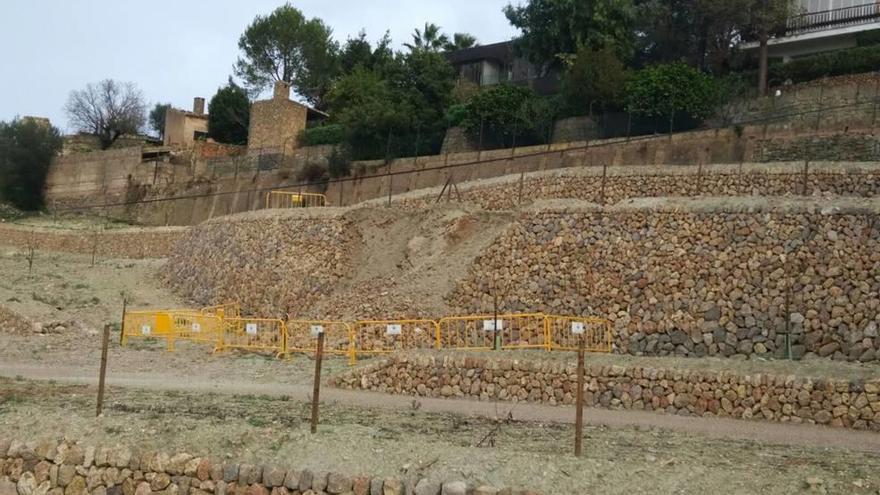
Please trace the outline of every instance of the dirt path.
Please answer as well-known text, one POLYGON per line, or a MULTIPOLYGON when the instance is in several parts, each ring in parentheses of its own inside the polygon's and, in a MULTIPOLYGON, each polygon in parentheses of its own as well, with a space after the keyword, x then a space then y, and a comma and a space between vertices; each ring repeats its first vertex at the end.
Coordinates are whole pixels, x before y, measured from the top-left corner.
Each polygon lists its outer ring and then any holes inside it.
MULTIPOLYGON (((772 444, 806 447, 828 447, 880 453, 880 434, 807 425, 775 423, 718 418, 700 418, 665 415, 649 412, 595 409, 590 408, 584 413, 588 424, 612 427, 634 427, 657 428, 706 436, 710 438, 749 440, 772 444)), ((256 394, 276 397, 289 396, 306 402, 312 393, 310 385, 283 383, 262 383, 191 379, 180 381, 177 375, 153 373, 149 374, 130 374, 114 372, 108 376, 108 385, 160 391, 193 392, 197 391, 227 394, 256 394)), ((504 418, 510 412, 518 421, 573 423, 575 408, 562 406, 548 406, 523 403, 519 404, 425 398, 419 398, 420 409, 426 412, 445 413, 492 418, 504 418)), ((97 383, 96 370, 89 373, 82 368, 68 368, 10 364, 0 364, 0 376, 53 381, 64 383, 93 385, 97 383)), ((322 391, 322 400, 350 406, 398 410, 413 410, 413 397, 358 391, 342 390, 326 387, 322 391)))

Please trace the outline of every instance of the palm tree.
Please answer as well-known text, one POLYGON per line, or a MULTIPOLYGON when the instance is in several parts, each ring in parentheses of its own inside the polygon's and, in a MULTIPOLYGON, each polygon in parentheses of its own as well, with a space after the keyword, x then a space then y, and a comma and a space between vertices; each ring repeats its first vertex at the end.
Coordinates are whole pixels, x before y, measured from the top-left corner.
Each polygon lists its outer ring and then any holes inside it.
POLYGON ((473 35, 466 33, 454 33, 452 42, 447 42, 444 48, 447 51, 461 50, 478 46, 477 39, 473 35))
POLYGON ((423 31, 415 29, 412 36, 413 40, 413 44, 407 43, 403 44, 411 51, 422 51, 437 52, 443 49, 449 44, 449 38, 440 32, 440 27, 435 24, 426 22, 423 31))

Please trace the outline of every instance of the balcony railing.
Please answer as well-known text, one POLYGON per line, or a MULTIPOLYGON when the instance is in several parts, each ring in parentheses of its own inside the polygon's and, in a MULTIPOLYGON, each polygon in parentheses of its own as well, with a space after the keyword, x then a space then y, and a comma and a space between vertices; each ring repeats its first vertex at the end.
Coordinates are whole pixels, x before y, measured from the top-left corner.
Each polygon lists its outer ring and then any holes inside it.
POLYGON ((880 4, 872 3, 868 4, 803 14, 792 17, 787 21, 785 34, 789 36, 818 31, 871 23, 880 21, 880 4))

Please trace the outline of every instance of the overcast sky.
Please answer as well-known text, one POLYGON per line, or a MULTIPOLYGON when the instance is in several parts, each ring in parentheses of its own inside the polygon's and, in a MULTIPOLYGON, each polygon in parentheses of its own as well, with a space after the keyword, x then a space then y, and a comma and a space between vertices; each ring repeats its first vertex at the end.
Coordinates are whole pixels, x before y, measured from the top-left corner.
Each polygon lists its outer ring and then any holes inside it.
MULTIPOLYGON (((238 54, 237 39, 256 14, 268 14, 284 0, 154 0, 147 2, 96 0, 0 0, 0 46, 4 46, 2 75, 0 79, 0 121, 26 115, 49 117, 56 126, 69 131, 63 108, 70 91, 105 78, 136 82, 149 103, 169 102, 178 107, 190 109, 193 96, 209 97, 227 80, 238 54)), ((292 0, 292 4, 304 12, 305 16, 322 18, 333 30, 335 38, 341 42, 365 28, 369 39, 376 40, 388 29, 396 45, 409 41, 413 29, 431 21, 441 26, 445 32, 470 32, 483 44, 511 39, 516 32, 508 23, 501 10, 503 6, 521 0, 292 0)))

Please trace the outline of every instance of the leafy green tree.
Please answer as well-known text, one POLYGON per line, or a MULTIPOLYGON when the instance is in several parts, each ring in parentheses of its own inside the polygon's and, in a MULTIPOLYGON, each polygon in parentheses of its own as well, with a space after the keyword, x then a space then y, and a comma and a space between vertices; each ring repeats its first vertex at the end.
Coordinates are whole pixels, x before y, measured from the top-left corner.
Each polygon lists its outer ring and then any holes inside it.
POLYGON ((635 10, 631 0, 529 0, 526 4, 515 6, 509 3, 503 10, 510 23, 521 31, 522 35, 516 42, 517 48, 531 61, 543 67, 563 68, 565 56, 576 53, 581 45, 596 49, 608 47, 615 50, 619 58, 626 60, 631 55, 635 37, 635 10))
POLYGON ((545 142, 547 133, 547 119, 549 107, 544 100, 536 96, 532 90, 526 87, 503 84, 490 87, 474 95, 465 106, 464 117, 461 122, 470 139, 477 143, 482 142, 482 148, 513 146, 514 142, 518 145, 527 145, 545 142))
POLYGON ((743 11, 747 13, 744 23, 740 27, 740 31, 744 37, 755 39, 759 42, 759 63, 758 90, 760 96, 766 96, 767 88, 769 52, 769 40, 785 26, 786 20, 798 10, 795 0, 740 0, 743 4, 743 11))
POLYGON ((11 122, 0 122, 0 196, 20 209, 28 211, 38 210, 43 207, 43 191, 51 162, 61 149, 63 144, 60 132, 47 121, 30 118, 16 119, 11 122))
POLYGON ((82 132, 91 133, 99 138, 102 149, 108 149, 122 135, 139 133, 146 120, 146 107, 141 91, 132 83, 122 83, 108 79, 94 84, 88 84, 85 89, 72 91, 65 107, 71 126, 82 132))
POLYGON ((478 46, 477 39, 473 35, 466 33, 454 33, 452 40, 448 41, 444 47, 444 50, 449 51, 461 50, 478 46))
POLYGON ((349 38, 343 46, 339 55, 339 64, 342 75, 351 74, 356 68, 361 67, 370 70, 377 70, 390 64, 393 63, 394 55, 391 45, 391 41, 390 34, 386 32, 384 36, 379 40, 374 48, 370 42, 366 39, 366 33, 362 30, 356 38, 349 38))
POLYGON ((588 111, 592 112, 594 103, 599 103, 601 107, 616 106, 621 102, 624 88, 629 74, 625 66, 610 48, 605 48, 598 50, 582 47, 573 58, 562 79, 562 94, 571 113, 576 114, 582 114, 588 111))
POLYGON ((678 62, 676 63, 650 66, 635 73, 626 85, 626 98, 628 111, 644 116, 651 117, 668 118, 671 129, 675 116, 680 115, 693 119, 701 120, 710 116, 719 103, 719 90, 714 79, 702 72, 686 64, 678 62))
POLYGON ((149 113, 149 122, 151 127, 157 134, 160 138, 164 137, 166 114, 171 107, 170 103, 157 103, 149 113))
POLYGON ((211 138, 220 143, 243 145, 247 143, 249 126, 250 104, 246 91, 230 79, 227 85, 219 89, 209 102, 208 133, 211 138))
POLYGON ((415 29, 412 35, 413 42, 403 44, 412 52, 422 51, 433 52, 437 52, 443 50, 450 42, 448 36, 442 33, 440 27, 435 24, 426 22, 423 30, 415 29))
POLYGON ((330 28, 317 18, 307 20, 299 10, 287 3, 267 16, 257 16, 238 40, 242 54, 235 64, 235 72, 252 92, 259 92, 272 85, 273 81, 282 81, 290 83, 296 92, 317 108, 324 107, 324 98, 337 71, 337 44, 332 40, 330 28))

